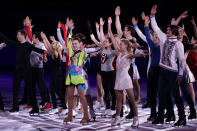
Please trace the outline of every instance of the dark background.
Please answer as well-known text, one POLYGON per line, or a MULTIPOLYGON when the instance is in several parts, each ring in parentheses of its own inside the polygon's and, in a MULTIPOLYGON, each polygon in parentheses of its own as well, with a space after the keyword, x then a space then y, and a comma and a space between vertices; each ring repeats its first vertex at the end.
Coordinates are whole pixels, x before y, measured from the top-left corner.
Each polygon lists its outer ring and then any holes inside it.
MULTIPOLYGON (((114 14, 114 10, 117 5, 121 6, 121 17, 122 28, 127 24, 131 24, 131 17, 134 16, 139 19, 139 27, 143 30, 143 23, 141 22, 140 15, 143 10, 148 15, 150 11, 153 4, 158 4, 158 12, 156 18, 160 27, 165 30, 166 26, 170 24, 171 17, 177 18, 184 10, 189 10, 189 17, 182 21, 180 24, 184 23, 186 30, 187 34, 191 37, 193 33, 192 25, 190 21, 192 14, 197 22, 197 11, 195 1, 189 0, 125 0, 85 0, 81 1, 75 0, 66 0, 62 1, 58 0, 52 1, 33 1, 35 0, 27 1, 12 1, 6 0, 3 4, 1 1, 0 8, 0 32, 2 32, 11 38, 11 39, 16 40, 16 31, 23 28, 23 19, 28 15, 32 20, 32 24, 35 25, 32 32, 39 31, 44 31, 48 35, 56 35, 56 29, 58 21, 65 22, 67 16, 73 19, 75 24, 75 28, 74 33, 80 32, 86 35, 87 38, 89 39, 88 31, 85 23, 89 20, 94 24, 102 16, 107 23, 107 17, 111 16, 113 20, 113 29, 115 34, 116 32, 114 22, 115 15, 114 14)), ((6 71, 8 70, 13 71, 15 66, 15 48, 11 47, 7 47, 0 51, 0 71, 6 71)), ((141 75, 146 75, 146 67, 148 59, 141 58, 137 60, 137 64, 141 75)), ((138 42, 146 48, 146 44, 139 39, 138 38, 138 42)), ((49 70, 49 66, 46 66, 46 69, 49 70)), ((107 26, 105 24, 105 32, 107 26)), ((46 64, 49 65, 50 63, 46 64)))

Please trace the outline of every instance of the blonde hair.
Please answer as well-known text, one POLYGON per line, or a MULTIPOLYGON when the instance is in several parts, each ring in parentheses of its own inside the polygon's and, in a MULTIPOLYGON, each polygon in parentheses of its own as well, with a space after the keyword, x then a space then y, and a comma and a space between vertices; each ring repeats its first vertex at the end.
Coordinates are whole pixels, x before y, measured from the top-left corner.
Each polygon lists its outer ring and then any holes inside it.
POLYGON ((127 39, 123 39, 125 38, 121 39, 121 43, 122 41, 126 46, 127 44, 127 49, 128 53, 132 53, 133 51, 133 47, 131 42, 127 39))

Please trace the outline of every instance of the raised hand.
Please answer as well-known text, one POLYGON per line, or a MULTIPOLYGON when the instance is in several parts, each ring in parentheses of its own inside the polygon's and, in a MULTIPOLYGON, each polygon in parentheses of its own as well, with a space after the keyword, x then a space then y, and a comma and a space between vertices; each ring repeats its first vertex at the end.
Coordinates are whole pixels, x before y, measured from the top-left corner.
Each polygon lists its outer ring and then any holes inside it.
POLYGON ((41 36, 43 40, 47 39, 47 38, 44 32, 41 32, 41 36))
POLYGON ((115 10, 115 14, 116 16, 120 16, 120 6, 117 6, 115 10))
POLYGON ((171 25, 176 25, 176 21, 175 18, 172 18, 171 21, 171 25))
POLYGON ((110 16, 108 19, 108 24, 112 24, 112 18, 110 16))
POLYGON ((182 20, 183 19, 187 17, 188 17, 188 13, 187 15, 188 11, 184 11, 180 16, 182 20))
POLYGON ((134 25, 138 23, 138 22, 137 18, 136 20, 135 17, 132 17, 132 24, 134 25))
POLYGON ((157 5, 154 5, 151 10, 151 15, 155 15, 157 11, 157 5))
POLYGON ((104 24, 103 18, 101 16, 100 21, 100 26, 103 26, 104 24))
POLYGON ((150 22, 150 20, 148 16, 145 16, 145 26, 148 26, 150 22))
POLYGON ((146 17, 144 12, 142 12, 141 15, 142 20, 145 21, 146 18, 144 17, 146 17))

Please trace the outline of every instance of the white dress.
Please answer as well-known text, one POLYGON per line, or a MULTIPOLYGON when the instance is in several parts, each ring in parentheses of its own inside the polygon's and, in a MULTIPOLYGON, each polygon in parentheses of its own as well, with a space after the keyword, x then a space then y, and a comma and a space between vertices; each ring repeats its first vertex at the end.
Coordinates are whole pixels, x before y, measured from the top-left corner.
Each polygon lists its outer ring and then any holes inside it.
POLYGON ((130 64, 129 59, 125 56, 128 56, 128 54, 126 55, 122 55, 122 53, 120 53, 117 59, 116 64, 116 75, 115 88, 113 89, 118 90, 123 90, 133 88, 133 85, 132 80, 128 72, 129 68, 130 68, 130 64))

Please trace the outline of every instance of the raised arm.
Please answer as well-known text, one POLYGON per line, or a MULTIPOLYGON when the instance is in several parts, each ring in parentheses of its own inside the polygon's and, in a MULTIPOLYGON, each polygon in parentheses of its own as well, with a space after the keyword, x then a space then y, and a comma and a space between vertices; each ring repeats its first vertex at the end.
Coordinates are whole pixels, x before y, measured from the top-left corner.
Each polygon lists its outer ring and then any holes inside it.
POLYGON ((88 30, 90 34, 90 37, 91 39, 94 43, 95 44, 99 47, 102 48, 102 45, 100 44, 99 43, 95 37, 92 31, 92 26, 89 20, 87 23, 88 30))
POLYGON ((72 30, 75 28, 74 23, 72 19, 67 18, 66 27, 67 25, 69 33, 72 37, 72 30))
POLYGON ((30 43, 32 43, 33 38, 32 33, 32 27, 33 29, 32 23, 31 25, 32 20, 30 20, 29 16, 26 16, 26 17, 23 21, 24 28, 27 32, 27 39, 26 40, 30 43))
POLYGON ((101 39, 100 35, 99 26, 98 22, 95 23, 96 29, 97 37, 99 40, 100 42, 101 39))
POLYGON ((117 6, 116 10, 115 8, 115 15, 116 17, 115 24, 117 32, 120 38, 122 38, 123 32, 121 28, 120 17, 120 6, 117 6))
POLYGON ((145 28, 146 39, 150 48, 152 49, 156 46, 155 45, 151 38, 150 33, 149 26, 150 20, 148 16, 145 18, 145 25, 144 30, 145 28))
POLYGON ((147 43, 146 37, 145 36, 138 27, 137 23, 138 21, 134 18, 136 17, 132 17, 132 23, 134 27, 134 28, 138 35, 143 41, 147 43))
POLYGON ((161 41, 163 41, 160 43, 164 43, 167 38, 166 34, 161 31, 157 24, 156 20, 155 19, 155 15, 157 11, 157 5, 154 5, 151 10, 151 16, 150 17, 151 21, 151 25, 153 30, 158 36, 160 40, 161 41))
POLYGON ((181 20, 189 16, 187 14, 188 12, 189 11, 184 11, 175 21, 175 18, 172 18, 171 23, 171 25, 176 25, 177 26, 181 20))
POLYGON ((90 36, 91 40, 95 43, 99 43, 96 39, 94 35, 95 34, 90 34, 90 36))
POLYGON ((112 41, 112 43, 115 49, 118 50, 120 49, 116 39, 115 39, 111 29, 112 19, 110 16, 108 19, 108 31, 110 35, 110 37, 112 41))
POLYGON ((69 58, 72 57, 73 53, 73 50, 71 44, 71 35, 68 35, 67 42, 67 47, 69 55, 69 58))
POLYGON ((64 46, 65 44, 65 42, 62 36, 61 31, 61 22, 59 20, 57 28, 57 36, 58 40, 61 44, 62 45, 64 46))
POLYGON ((46 36, 43 32, 41 32, 41 36, 43 40, 43 42, 47 50, 48 54, 53 55, 54 55, 54 51, 51 45, 46 36))
POLYGON ((5 44, 15 46, 20 46, 19 42, 14 42, 16 41, 11 40, 4 35, 4 34, 0 32, 0 40, 4 42, 5 44))
POLYGON ((102 16, 100 19, 100 33, 101 41, 102 43, 105 39, 105 37, 103 29, 104 22, 102 16))

